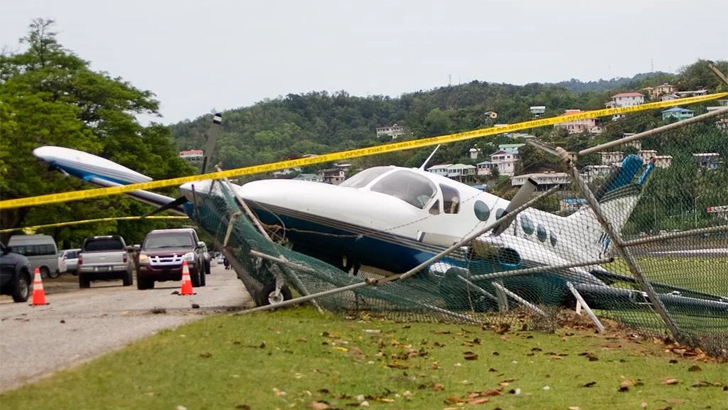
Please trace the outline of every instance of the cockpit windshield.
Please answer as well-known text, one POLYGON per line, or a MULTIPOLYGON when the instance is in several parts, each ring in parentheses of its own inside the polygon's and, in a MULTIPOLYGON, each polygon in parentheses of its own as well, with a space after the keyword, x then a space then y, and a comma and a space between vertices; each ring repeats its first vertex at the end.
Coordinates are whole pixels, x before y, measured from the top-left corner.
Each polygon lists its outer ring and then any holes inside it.
POLYGON ((358 173, 339 185, 343 187, 361 188, 367 185, 372 181, 384 173, 392 171, 395 168, 384 166, 367 169, 358 173))
POLYGON ((400 170, 386 176, 371 187, 372 191, 390 195, 402 200, 420 209, 422 209, 436 193, 436 187, 429 179, 414 172, 400 170))

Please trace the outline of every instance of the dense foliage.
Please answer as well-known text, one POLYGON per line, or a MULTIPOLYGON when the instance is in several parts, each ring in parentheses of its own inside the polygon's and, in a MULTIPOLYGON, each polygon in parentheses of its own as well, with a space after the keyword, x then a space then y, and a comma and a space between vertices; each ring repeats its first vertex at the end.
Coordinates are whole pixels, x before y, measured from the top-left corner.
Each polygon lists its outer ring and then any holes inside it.
MULTIPOLYGON (((567 109, 576 108, 585 110, 604 108, 604 104, 614 93, 672 82, 680 90, 695 89, 703 85, 713 91, 721 89, 720 82, 707 67, 707 62, 702 60, 683 69, 680 74, 640 74, 631 79, 582 83, 575 80, 556 84, 529 84, 522 86, 474 81, 467 84, 405 94, 397 98, 381 96, 360 97, 352 96, 343 91, 333 93, 321 92, 288 95, 224 113, 223 130, 214 158, 227 169, 281 160, 307 154, 317 154, 378 144, 388 142, 387 138, 377 138, 375 128, 397 124, 405 127, 409 134, 403 138, 420 138, 490 126, 494 123, 512 123, 532 119, 529 106, 546 105, 545 117, 559 115, 567 109), (490 110, 499 113, 496 121, 488 117, 490 110), (605 84, 617 87, 605 89, 605 84)), ((174 136, 181 149, 203 148, 210 117, 204 116, 192 121, 185 121, 172 126, 174 136)), ((476 144, 487 154, 492 152, 494 143, 513 142, 501 137, 462 142, 443 147, 434 158, 434 162, 463 162, 469 149, 476 144)), ((419 165, 430 150, 422 150, 388 157, 389 162, 407 165, 419 165)), ((364 167, 383 160, 373 158, 356 161, 364 167)), ((715 64, 724 71, 728 71, 728 62, 720 61, 715 64)), ((535 128, 534 134, 541 135, 551 130, 535 128)), ((615 128, 609 135, 617 135, 615 128)))
MULTIPOLYGON (((532 119, 531 106, 546 105, 545 117, 556 116, 568 109, 600 109, 615 93, 638 90, 667 82, 676 86, 679 91, 706 88, 711 92, 728 90, 708 68, 708 61, 700 60, 675 74, 657 73, 639 74, 630 79, 619 79, 585 83, 575 80, 554 84, 529 84, 522 86, 474 81, 470 83, 407 94, 395 98, 380 96, 358 97, 342 92, 313 92, 301 95, 292 94, 223 113, 223 130, 213 159, 227 169, 288 159, 307 154, 317 154, 368 146, 390 142, 389 138, 377 138, 375 128, 395 124, 403 125, 408 133, 400 139, 414 139, 491 126, 495 123, 513 123, 532 119), (486 114, 492 111, 499 113, 494 121, 486 114)), ((640 132, 667 123, 658 110, 630 115, 617 121, 601 120, 606 131, 597 137, 587 134, 569 135, 564 129, 542 128, 529 130, 549 144, 575 151, 622 137, 626 132, 640 132)), ((725 138, 714 128, 690 127, 670 140, 646 141, 645 148, 658 150, 660 154, 676 156, 675 162, 692 169, 696 166, 689 154, 697 152, 720 152, 723 158, 727 156, 725 138)), ((430 163, 476 163, 467 156, 469 149, 475 146, 481 149, 481 161, 496 150, 498 144, 520 142, 501 136, 496 136, 450 144, 440 148, 430 163)), ((172 126, 173 133, 181 149, 203 148, 210 117, 205 116, 192 121, 185 121, 172 126)), ((368 166, 391 164, 419 167, 431 151, 431 147, 422 149, 353 160, 354 171, 368 166)), ((529 146, 521 147, 522 162, 516 172, 526 173, 544 170, 561 170, 555 159, 529 146)), ((672 194, 661 210, 664 216, 685 211, 690 194, 672 194)), ((506 177, 488 184, 499 195, 511 197, 514 193, 506 177)), ((696 173, 683 183, 701 186, 708 184, 707 178, 719 178, 714 174, 709 176, 696 173)), ((665 186, 670 174, 661 170, 654 174, 655 186, 665 186)), ((600 157, 595 154, 579 159, 579 166, 599 163, 600 157)), ((728 60, 713 63, 723 72, 728 72, 728 60)), ((690 106, 697 114, 705 112, 705 104, 690 106)), ((555 201, 551 208, 557 209, 559 204, 555 201)), ((634 229, 644 230, 650 227, 641 226, 634 229)), ((713 202, 706 203, 721 203, 717 196, 713 202)))
MULTIPOLYGON (((86 184, 47 169, 33 159, 32 150, 42 145, 56 145, 83 150, 112 160, 155 178, 179 176, 190 173, 188 165, 179 159, 168 128, 157 124, 144 127, 137 122, 135 114, 157 114, 158 104, 151 92, 140 90, 119 78, 90 70, 88 63, 58 43, 52 30, 53 22, 39 19, 32 22, 29 34, 20 41, 25 50, 0 56, 0 194, 4 200, 88 188, 86 184)), ((9 228, 39 224, 114 216, 141 215, 150 209, 121 195, 93 200, 29 208, 3 210, 0 216, 0 227, 9 228)), ((57 229, 49 232, 67 246, 78 245, 85 235, 119 232, 130 241, 139 241, 153 223, 133 222, 107 223, 57 229)))

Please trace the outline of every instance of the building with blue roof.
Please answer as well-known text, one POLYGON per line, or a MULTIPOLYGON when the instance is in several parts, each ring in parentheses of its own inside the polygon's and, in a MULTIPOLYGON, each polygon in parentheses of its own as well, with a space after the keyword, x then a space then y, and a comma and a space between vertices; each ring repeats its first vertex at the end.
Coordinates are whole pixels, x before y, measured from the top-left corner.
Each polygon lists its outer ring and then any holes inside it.
POLYGON ((694 111, 680 107, 674 107, 669 109, 662 111, 662 116, 663 120, 667 120, 672 117, 678 120, 678 121, 694 117, 694 111))

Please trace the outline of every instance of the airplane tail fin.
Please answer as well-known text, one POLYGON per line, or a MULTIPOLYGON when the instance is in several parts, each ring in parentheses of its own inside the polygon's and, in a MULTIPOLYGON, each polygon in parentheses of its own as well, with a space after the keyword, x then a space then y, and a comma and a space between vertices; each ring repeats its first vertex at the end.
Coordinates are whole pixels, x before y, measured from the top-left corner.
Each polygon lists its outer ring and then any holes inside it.
MULTIPOLYGON (((603 185, 596 190, 594 194, 603 212, 614 228, 618 231, 622 230, 636 207, 642 192, 642 188, 647 178, 654 168, 654 157, 648 164, 636 182, 633 182, 637 173, 643 168, 643 161, 638 155, 630 155, 625 157, 620 168, 614 171, 603 185)), ((601 255, 607 252, 611 244, 609 237, 604 231, 590 208, 583 208, 567 218, 584 227, 586 232, 593 237, 587 238, 592 245, 601 255)))

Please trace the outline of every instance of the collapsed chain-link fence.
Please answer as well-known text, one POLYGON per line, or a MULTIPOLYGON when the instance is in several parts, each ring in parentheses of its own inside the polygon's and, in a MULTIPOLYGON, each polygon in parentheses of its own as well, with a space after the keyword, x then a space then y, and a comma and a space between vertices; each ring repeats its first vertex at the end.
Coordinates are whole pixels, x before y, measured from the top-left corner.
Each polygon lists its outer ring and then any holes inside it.
MULTIPOLYGON (((551 171, 531 174, 532 197, 541 194, 534 206, 515 213, 506 200, 474 190, 465 190, 454 208, 430 212, 381 232, 303 223, 317 218, 301 210, 285 215, 248 200, 243 207, 234 186, 225 181, 215 181, 211 189, 196 195, 197 222, 222 248, 257 305, 324 293, 315 299, 318 305, 336 312, 379 314, 398 320, 453 321, 553 328, 559 309, 590 308, 600 317, 614 319, 644 334, 668 335, 717 355, 728 353, 728 223, 720 207, 728 204, 728 115, 716 115, 605 150, 585 151, 575 160, 562 153, 561 172, 551 171), (410 268, 456 244, 450 253, 426 267, 408 272, 384 272, 373 266, 359 266, 354 259, 328 257, 305 246, 311 235, 318 237, 318 247, 356 248, 365 244, 374 252, 390 252, 403 260, 410 258, 410 268), (453 238, 427 231, 413 239, 408 226, 440 218, 457 237, 453 238), (472 215, 472 225, 464 232, 446 220, 457 216, 472 215), (250 206, 256 218, 250 219, 245 206, 250 206), (457 241, 472 235, 476 238, 456 245, 457 241), (259 217, 264 226, 252 223, 259 217)), ((654 115, 629 122, 632 133, 656 127, 654 115)), ((514 185, 510 197, 526 179, 513 178, 506 183, 514 185)), ((604 143, 618 137, 602 136, 604 143)))

